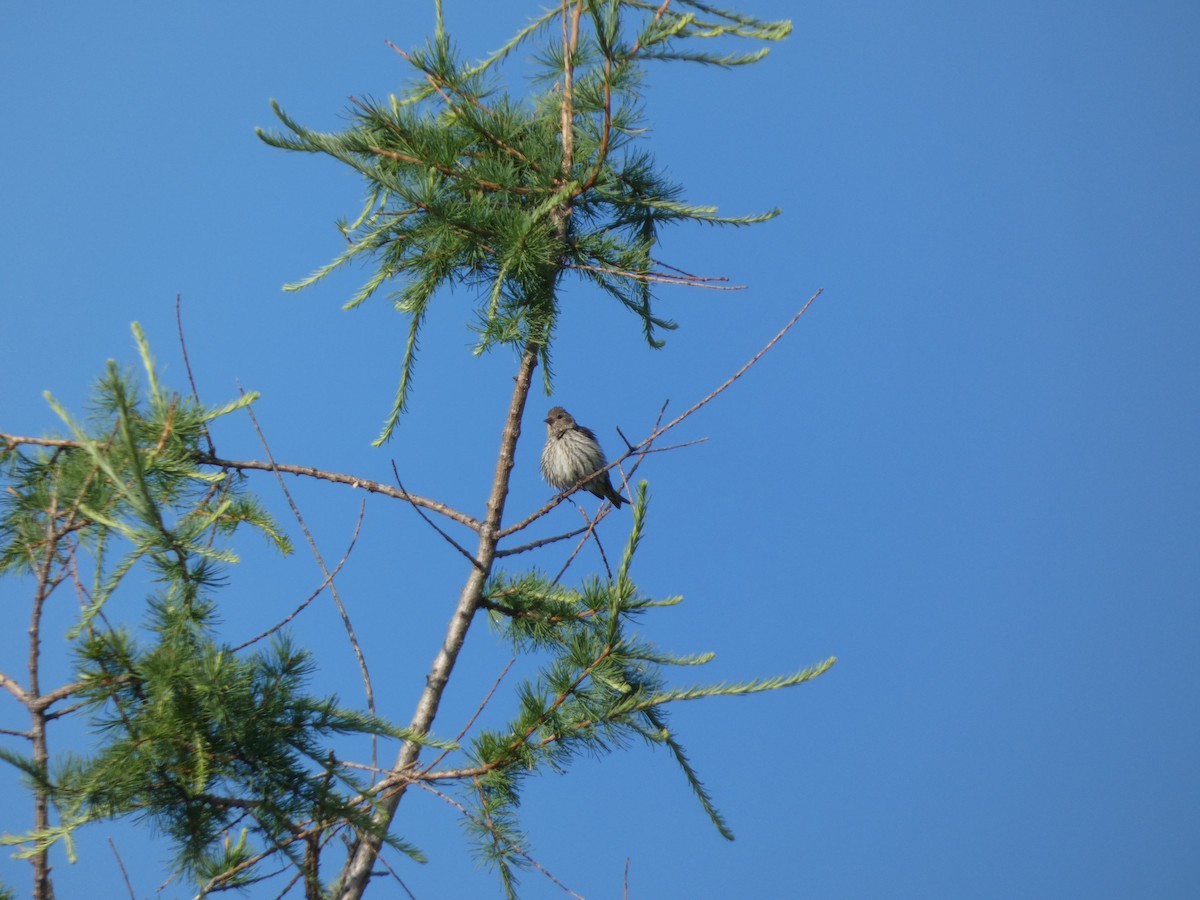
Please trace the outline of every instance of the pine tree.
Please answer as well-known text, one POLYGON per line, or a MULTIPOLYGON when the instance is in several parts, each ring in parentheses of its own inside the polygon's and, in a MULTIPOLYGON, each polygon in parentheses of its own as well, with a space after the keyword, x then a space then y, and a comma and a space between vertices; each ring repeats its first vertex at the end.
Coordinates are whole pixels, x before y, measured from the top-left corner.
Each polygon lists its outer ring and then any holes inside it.
MULTIPOLYGON (((213 409, 161 386, 147 343, 134 326, 143 367, 140 379, 111 365, 96 387, 93 413, 81 421, 52 401, 68 432, 61 439, 0 435, 6 491, 0 501, 0 573, 32 583, 30 679, 0 678, 30 714, 29 753, 0 749, 28 778, 34 803, 33 826, 17 842, 34 864, 36 897, 52 896, 47 848, 91 822, 110 817, 139 816, 171 839, 178 867, 205 892, 255 884, 268 864, 287 861, 309 896, 361 897, 384 844, 420 860, 419 848, 393 833, 392 820, 410 785, 450 785, 480 855, 495 867, 507 896, 516 896, 519 872, 530 863, 517 811, 523 783, 541 771, 566 769, 576 755, 610 752, 641 741, 666 747, 720 834, 732 835, 667 721, 667 706, 684 700, 778 690, 819 676, 833 659, 782 677, 682 688, 668 683, 671 668, 704 664, 712 655, 676 656, 644 637, 646 614, 679 602, 645 596, 634 581, 634 562, 647 525, 648 484, 631 482, 632 526, 615 568, 568 583, 533 566, 510 571, 501 564, 549 542, 513 540, 581 486, 513 523, 504 519, 509 482, 526 403, 540 364, 544 389, 553 389, 552 352, 565 280, 577 278, 632 312, 643 341, 658 349, 675 325, 655 311, 655 290, 704 282, 654 258, 660 227, 670 224, 753 225, 778 211, 730 218, 689 202, 646 148, 639 93, 647 65, 690 62, 722 69, 756 63, 791 27, 689 1, 576 0, 540 14, 489 58, 463 60, 443 25, 439 1, 434 36, 421 48, 395 51, 414 76, 407 90, 380 100, 353 100, 351 125, 336 134, 311 131, 274 105, 282 130, 259 133, 272 146, 330 156, 362 175, 368 199, 355 219, 339 223, 348 249, 292 289, 312 284, 349 261, 369 262, 371 273, 346 309, 384 293, 409 324, 399 383, 376 444, 392 437, 408 406, 422 328, 432 304, 460 284, 475 289, 475 354, 510 347, 518 363, 484 518, 478 519, 402 488, 305 467, 223 458, 212 443, 213 424, 252 405, 253 393, 213 409), (307 690, 316 661, 279 631, 269 644, 228 645, 217 638, 214 624, 237 533, 252 528, 285 553, 290 541, 248 487, 250 473, 266 469, 352 485, 411 504, 470 562, 438 653, 405 727, 307 690), (467 743, 434 738, 436 714, 468 631, 483 614, 517 653, 537 660, 537 674, 516 687, 517 712, 504 727, 476 731, 467 743), (77 661, 77 680, 46 690, 39 682, 42 610, 64 583, 83 587, 87 598, 67 642, 77 661), (338 735, 389 736, 403 743, 388 773, 376 779, 337 750, 338 735), (47 726, 69 713, 104 729, 88 755, 51 757, 47 726), (138 575, 154 581, 144 624, 113 622, 105 606, 138 575), (541 67, 530 89, 509 93, 505 65, 527 50, 541 67), (322 883, 321 862, 339 836, 349 842, 333 884, 322 883), (476 535, 473 550, 442 530, 429 515, 445 517, 476 535), (441 751, 433 764, 419 763, 427 746, 441 751)), ((660 438, 730 382, 636 443, 609 465, 636 468, 660 438)), ((593 542, 605 505, 587 527, 559 537, 593 542)))

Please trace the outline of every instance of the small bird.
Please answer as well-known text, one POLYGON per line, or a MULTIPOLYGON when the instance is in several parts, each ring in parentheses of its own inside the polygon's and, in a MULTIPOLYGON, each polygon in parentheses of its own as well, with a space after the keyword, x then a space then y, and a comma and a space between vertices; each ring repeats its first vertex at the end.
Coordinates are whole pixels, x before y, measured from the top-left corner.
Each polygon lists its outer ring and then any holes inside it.
MULTIPOLYGON (((607 461, 593 431, 578 424, 564 408, 557 406, 549 410, 546 421, 547 427, 547 440, 541 456, 541 471, 544 478, 551 486, 561 491, 573 487, 584 477, 605 467, 607 461)), ((605 471, 589 479, 581 487, 596 496, 611 501, 616 509, 629 502, 614 489, 609 472, 605 471)))

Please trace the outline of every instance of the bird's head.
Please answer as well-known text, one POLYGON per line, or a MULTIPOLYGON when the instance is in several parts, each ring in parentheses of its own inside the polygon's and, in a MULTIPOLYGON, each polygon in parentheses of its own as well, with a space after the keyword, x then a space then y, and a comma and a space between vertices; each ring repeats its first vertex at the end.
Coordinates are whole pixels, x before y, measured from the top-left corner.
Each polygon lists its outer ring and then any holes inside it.
POLYGON ((544 420, 547 425, 549 435, 556 436, 561 435, 575 426, 575 420, 563 407, 557 406, 550 409, 545 420, 544 420))

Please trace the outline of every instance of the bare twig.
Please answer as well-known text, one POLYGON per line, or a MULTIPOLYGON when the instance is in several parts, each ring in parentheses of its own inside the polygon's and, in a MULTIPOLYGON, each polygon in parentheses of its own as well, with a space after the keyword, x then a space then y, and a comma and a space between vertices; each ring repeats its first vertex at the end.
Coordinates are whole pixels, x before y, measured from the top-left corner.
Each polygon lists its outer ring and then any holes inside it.
MULTIPOLYGON (((332 575, 327 567, 312 535, 280 474, 276 470, 276 477, 286 500, 304 535, 317 564, 328 582, 331 596, 342 620, 354 654, 358 662, 362 676, 368 709, 372 716, 376 714, 373 688, 367 663, 347 612, 342 602, 332 575)), ((246 410, 256 433, 269 460, 274 460, 271 451, 252 408, 247 405, 246 410)), ((372 758, 374 762, 378 737, 372 733, 372 758)), ((239 391, 244 397, 244 391, 239 387, 239 391)))
POLYGON ((542 547, 556 542, 574 537, 582 533, 587 530, 587 526, 565 533, 535 541, 516 547, 498 551, 496 555, 499 558, 512 555, 515 555, 542 547))
MULTIPOLYGON (((176 302, 176 316, 178 337, 185 368, 195 402, 200 406, 200 399, 196 383, 190 363, 185 339, 181 315, 181 294, 177 293, 176 302)), ((204 434, 210 455, 215 456, 215 447, 207 427, 204 427, 204 434)))
MULTIPOLYGON (((308 477, 351 486, 397 499, 401 499, 443 515, 478 532, 481 522, 442 503, 404 491, 383 483, 350 475, 325 471, 311 467, 250 460, 230 460, 212 456, 201 456, 197 462, 225 469, 246 470, 260 470, 308 477)), ((9 437, 0 433, 0 438, 9 437)))
MULTIPOLYGON (((432 528, 447 542, 477 568, 481 568, 480 564, 476 558, 435 523, 430 518, 418 505, 412 504, 415 510, 428 525, 432 528)), ((396 481, 401 490, 404 490, 394 459, 391 464, 396 481)))
POLYGON ((71 449, 80 447, 79 442, 70 440, 27 436, 10 435, 5 433, 0 433, 0 438, 6 445, 5 449, 12 449, 20 445, 29 445, 71 449))
POLYGON ((350 542, 345 552, 332 572, 327 574, 317 588, 286 617, 270 628, 256 636, 232 648, 231 652, 238 652, 264 639, 285 626, 294 619, 318 597, 333 580, 348 560, 349 556, 356 544, 364 518, 366 502, 365 498, 360 505, 360 510, 350 542))
POLYGON ((136 900, 136 895, 132 885, 126 868, 113 840, 109 836, 108 842, 117 861, 125 882, 131 900, 136 900))
POLYGON ((389 862, 381 854, 377 860, 382 864, 401 887, 405 893, 411 900, 415 900, 415 896, 389 862))
POLYGON ((661 447, 656 447, 644 448, 636 451, 635 455, 639 464, 644 457, 656 453, 662 453, 697 445, 708 441, 709 437, 702 437, 693 440, 661 447))
POLYGON ((666 425, 656 430, 647 440, 651 440, 670 430, 697 411, 726 390, 762 358, 800 319, 807 311, 816 299, 823 293, 823 289, 818 289, 804 304, 800 310, 748 361, 722 384, 666 425))
MULTIPOLYGON (((46 717, 47 721, 52 721, 72 714, 89 705, 85 702, 80 702, 58 710, 47 712, 46 717)), ((122 679, 118 678, 113 681, 119 681, 122 679)))
POLYGON ((628 451, 633 453, 636 449, 636 446, 630 442, 621 429, 620 426, 615 426, 615 429, 625 444, 628 451))
MULTIPOLYGON (((502 681, 516 661, 514 656, 505 666, 476 710, 454 739, 453 743, 458 744, 467 733, 491 700, 502 681)), ((432 770, 449 754, 450 750, 445 750, 420 773, 425 774, 432 770)))
MULTIPOLYGON (((574 549, 553 580, 551 584, 557 584, 595 531, 595 527, 610 511, 612 507, 604 507, 594 520, 585 517, 588 523, 584 530, 583 536, 577 544, 574 549)), ((607 569, 607 561, 605 563, 607 569)), ((611 578, 611 570, 609 573, 611 578)))
MULTIPOLYGON (((32 744, 32 762, 42 779, 48 778, 49 758, 46 710, 35 705, 40 697, 41 623, 46 602, 62 579, 51 577, 62 535, 55 528, 60 510, 57 482, 51 488, 45 519, 44 535, 41 544, 41 557, 35 564, 36 584, 29 625, 28 676, 27 696, 33 703, 27 707, 30 714, 30 740, 32 744)), ((42 848, 32 856, 33 871, 33 896, 39 900, 51 900, 53 893, 48 848, 42 848)), ((49 815, 50 801, 49 792, 43 782, 34 786, 34 832, 46 832, 50 823, 49 815)))
POLYGON ((85 682, 72 682, 40 695, 34 699, 31 705, 34 708, 45 709, 61 700, 74 695, 85 687, 85 682))
MULTIPOLYGON (((729 378, 666 425, 658 425, 642 442, 610 462, 596 473, 589 474, 582 481, 591 480, 596 474, 605 472, 619 465, 630 457, 643 455, 650 452, 649 447, 657 438, 674 428, 726 390, 754 365, 793 327, 822 293, 824 289, 819 289, 807 300, 799 311, 749 360, 729 378)), ((503 529, 499 536, 502 538, 522 530, 549 512, 582 486, 581 482, 518 522, 503 529)))
POLYGON ((7 690, 24 706, 28 707, 33 703, 33 698, 15 680, 0 672, 0 686, 7 690))
POLYGON ((612 572, 596 528, 599 522, 611 512, 612 508, 604 505, 594 520, 587 516, 586 512, 577 504, 577 508, 587 524, 583 530, 586 532, 553 580, 552 584, 557 584, 590 538, 595 541, 608 578, 611 582, 612 572))

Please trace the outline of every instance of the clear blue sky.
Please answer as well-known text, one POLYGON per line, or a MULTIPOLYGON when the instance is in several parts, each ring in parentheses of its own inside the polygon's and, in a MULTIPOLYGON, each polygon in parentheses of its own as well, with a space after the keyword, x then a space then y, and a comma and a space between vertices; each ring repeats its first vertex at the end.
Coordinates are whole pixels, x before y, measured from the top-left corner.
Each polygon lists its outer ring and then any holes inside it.
MULTIPOLYGON (((562 402, 615 450, 615 426, 642 435, 665 398, 680 410, 733 372, 819 287, 826 293, 777 351, 684 430, 708 443, 651 461, 651 530, 635 574, 645 590, 687 601, 646 621, 648 633, 673 652, 717 651, 709 680, 784 672, 837 654, 831 673, 789 693, 681 707, 672 722, 739 838, 729 845, 717 836, 666 755, 641 748, 532 783, 522 810, 537 859, 587 898, 618 897, 628 855, 631 897, 1185 898, 1200 880, 1200 591, 1200 162, 1200 7, 1190 3, 808 4, 746 0, 745 10, 795 20, 795 34, 752 71, 654 70, 648 96, 655 152, 695 200, 734 214, 782 205, 785 217, 749 231, 670 231, 662 255, 675 265, 751 285, 746 293, 663 291, 663 310, 682 324, 661 353, 643 348, 635 320, 587 290, 571 290, 556 353, 557 393, 531 401, 509 510, 526 511, 549 495, 535 465, 545 407, 562 402)), ((1 354, 4 364, 0 430, 36 433, 56 426, 40 395, 46 388, 76 410, 107 358, 136 361, 128 324, 140 320, 172 384, 186 386, 175 335, 174 295, 182 293, 190 355, 203 398, 215 404, 250 388, 276 458, 387 479, 394 458, 410 489, 480 512, 514 366, 506 353, 472 360, 468 295, 445 296, 427 331, 411 414, 384 451, 368 448, 391 403, 405 323, 381 301, 340 312, 362 269, 296 296, 279 290, 338 252, 334 219, 357 212, 360 184, 333 161, 273 151, 254 138, 274 97, 306 125, 338 128, 350 95, 386 96, 408 73, 383 41, 412 46, 431 29, 432 3, 7 4, 0 16, 1 354)), ((374 500, 340 587, 363 637, 384 713, 406 721, 465 571, 409 508, 374 500)), ((454 809, 416 796, 397 824, 433 861, 399 868, 417 898, 495 896, 499 885, 468 858, 454 809)), ((305 550, 283 563, 251 540, 222 600, 231 641, 272 623, 321 580, 305 550)), ((166 851, 122 826, 85 835, 76 866, 56 859, 60 896, 124 896, 111 835, 141 897, 156 895, 166 851)), ((509 657, 482 626, 473 631, 439 725, 451 735, 464 723, 509 657)), ((318 686, 357 702, 357 674, 329 602, 320 600, 295 629, 324 659, 318 686)), ((529 11, 521 5, 446 0, 447 25, 469 55, 493 49, 529 11)), ((339 559, 353 529, 359 497, 335 488, 292 485, 327 557, 339 559)), ((24 598, 8 586, 1 665, 23 675, 24 598)), ((8 770, 0 774, 1 830, 27 828, 27 805, 8 770)), ((262 456, 247 425, 217 435, 226 456, 262 456)), ((28 864, 0 858, 0 880, 28 891, 28 864)), ((537 873, 527 874, 526 898, 564 896, 537 873)), ((15 703, 0 697, 0 727, 20 727, 15 703)), ((604 523, 610 548, 624 541, 622 514, 604 523)), ((266 478, 259 489, 287 516, 266 478)))

